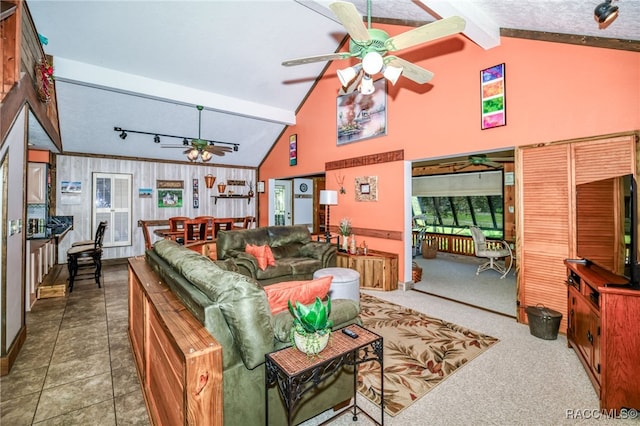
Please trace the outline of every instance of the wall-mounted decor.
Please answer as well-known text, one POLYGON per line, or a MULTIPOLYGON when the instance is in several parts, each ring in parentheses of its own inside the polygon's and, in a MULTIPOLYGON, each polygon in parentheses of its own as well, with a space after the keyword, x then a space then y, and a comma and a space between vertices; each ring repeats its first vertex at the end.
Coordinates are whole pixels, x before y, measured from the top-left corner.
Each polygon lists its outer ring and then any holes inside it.
POLYGON ((356 201, 377 201, 377 176, 367 176, 363 177, 355 177, 355 197, 356 201))
POLYGON ((192 181, 193 201, 193 208, 195 209, 199 208, 199 182, 197 178, 193 178, 192 181))
POLYGON ((153 192, 151 188, 139 188, 139 198, 152 198, 152 192, 153 192))
POLYGON ((82 183, 79 181, 61 181, 61 193, 60 204, 67 205, 76 205, 82 203, 82 183))
POLYGON ((263 181, 258 181, 256 187, 256 191, 259 193, 264 193, 265 191, 265 182, 263 181))
POLYGON ((208 189, 212 188, 216 180, 216 177, 210 174, 208 174, 204 176, 206 188, 208 188, 208 189))
POLYGON ((294 134, 289 137, 289 162, 290 166, 294 166, 297 165, 297 134, 294 134))
POLYGON ((481 126, 482 130, 506 125, 506 109, 505 86, 505 63, 481 70, 481 106, 482 110, 481 115, 481 126))
POLYGON ((157 180, 156 183, 156 187, 159 189, 183 189, 184 187, 184 182, 180 180, 157 180))
POLYGON ((158 208, 177 207, 182 207, 183 203, 183 195, 184 181, 164 180, 157 180, 156 184, 158 191, 158 208))
POLYGON ((386 80, 382 78, 374 82, 375 91, 370 95, 364 95, 357 91, 337 97, 337 146, 370 138, 386 135, 387 129, 386 102, 387 104, 386 84, 386 80))

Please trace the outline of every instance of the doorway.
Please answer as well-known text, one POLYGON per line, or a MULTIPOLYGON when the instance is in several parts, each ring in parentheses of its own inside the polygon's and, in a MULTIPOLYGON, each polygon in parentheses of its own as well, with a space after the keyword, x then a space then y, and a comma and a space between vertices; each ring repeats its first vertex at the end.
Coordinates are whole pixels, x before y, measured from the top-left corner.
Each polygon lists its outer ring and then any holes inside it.
POLYGON ((515 242, 514 182, 514 163, 513 150, 499 152, 472 154, 454 158, 443 158, 412 163, 411 196, 412 229, 415 235, 428 236, 439 245, 436 257, 423 256, 414 237, 413 260, 422 270, 422 279, 413 285, 414 290, 511 317, 516 317, 517 286, 515 271, 503 279, 489 271, 476 275, 476 268, 483 261, 476 257, 470 239, 469 225, 475 225, 480 227, 488 238, 515 242))

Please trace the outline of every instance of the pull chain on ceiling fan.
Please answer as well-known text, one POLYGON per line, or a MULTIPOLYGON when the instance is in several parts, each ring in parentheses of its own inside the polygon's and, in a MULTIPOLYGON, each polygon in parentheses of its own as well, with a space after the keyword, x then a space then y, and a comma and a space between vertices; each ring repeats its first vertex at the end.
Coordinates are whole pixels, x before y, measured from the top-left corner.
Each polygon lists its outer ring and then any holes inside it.
POLYGON ((349 45, 349 52, 340 52, 283 61, 282 65, 291 66, 323 61, 329 61, 338 59, 359 58, 362 63, 337 71, 338 76, 343 87, 347 93, 354 90, 356 85, 362 94, 370 94, 374 91, 372 75, 380 73, 394 85, 401 75, 419 84, 425 84, 435 76, 432 72, 394 55, 384 56, 389 52, 394 52, 461 32, 465 29, 466 22, 461 17, 453 16, 430 23, 391 37, 384 30, 371 28, 371 0, 367 0, 367 18, 368 28, 364 25, 362 17, 352 3, 338 1, 331 3, 329 7, 347 31, 351 39, 349 45))

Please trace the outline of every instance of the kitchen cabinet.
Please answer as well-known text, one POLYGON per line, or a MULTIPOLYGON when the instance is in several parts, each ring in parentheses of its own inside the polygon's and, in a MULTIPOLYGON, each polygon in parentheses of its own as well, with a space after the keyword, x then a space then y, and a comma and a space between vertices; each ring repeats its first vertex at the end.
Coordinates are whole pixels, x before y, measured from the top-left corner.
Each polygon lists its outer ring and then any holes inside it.
POLYGON ((48 191, 47 180, 47 163, 28 163, 27 176, 28 183, 27 186, 27 204, 46 204, 47 202, 48 191))

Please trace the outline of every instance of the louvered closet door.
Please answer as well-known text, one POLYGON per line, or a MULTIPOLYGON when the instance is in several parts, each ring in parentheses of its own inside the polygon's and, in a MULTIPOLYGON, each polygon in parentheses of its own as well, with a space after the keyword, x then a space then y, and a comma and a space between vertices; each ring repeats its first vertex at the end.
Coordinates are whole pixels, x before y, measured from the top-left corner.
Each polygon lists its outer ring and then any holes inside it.
POLYGON ((520 215, 521 219, 518 231, 520 272, 519 282, 520 320, 527 321, 524 309, 528 306, 534 306, 540 303, 563 314, 561 330, 566 331, 567 306, 566 269, 562 261, 568 257, 569 237, 569 203, 570 145, 558 145, 518 150, 520 169, 519 173, 520 215))
POLYGON ((562 261, 567 258, 575 258, 575 185, 587 182, 633 173, 636 160, 636 138, 633 134, 597 140, 577 142, 539 147, 523 148, 516 151, 519 166, 518 175, 519 212, 518 235, 519 258, 520 268, 519 283, 520 321, 526 321, 525 307, 540 303, 564 314, 559 331, 566 332, 567 306, 566 269, 562 261))

